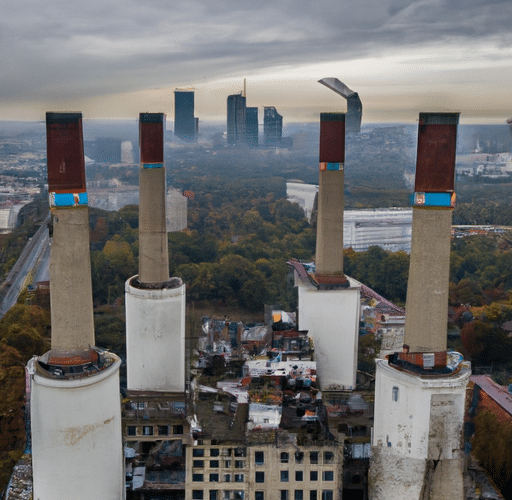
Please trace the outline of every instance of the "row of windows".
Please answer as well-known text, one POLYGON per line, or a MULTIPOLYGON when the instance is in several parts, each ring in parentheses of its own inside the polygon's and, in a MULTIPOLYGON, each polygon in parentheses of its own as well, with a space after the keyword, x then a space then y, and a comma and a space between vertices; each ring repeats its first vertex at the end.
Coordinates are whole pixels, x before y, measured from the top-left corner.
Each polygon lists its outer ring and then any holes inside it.
MULTIPOLYGON (((213 490, 209 490, 209 500, 244 500, 244 492, 240 491, 224 490, 226 491, 213 490)), ((321 495, 319 499, 318 490, 309 490, 309 500, 333 500, 333 490, 321 490, 321 495)), ((304 495, 304 490, 293 490, 293 500, 307 500, 307 495, 304 495)), ((205 500, 204 490, 192 490, 192 496, 193 500, 205 500)), ((280 490, 280 500, 292 500, 291 492, 288 490, 280 490)), ((265 500, 265 491, 255 491, 254 500, 265 500)))
POLYGON ((174 426, 165 425, 155 426, 147 425, 142 427, 132 426, 127 426, 127 435, 130 436, 138 436, 136 435, 151 436, 155 435, 162 436, 167 436, 171 435, 171 429, 172 431, 172 435, 183 435, 183 425, 172 425, 174 426))
MULTIPOLYGON (((214 457, 225 456, 229 457, 233 456, 238 457, 246 457, 246 448, 210 448, 210 457, 214 457)), ((320 464, 321 453, 317 451, 311 451, 309 454, 309 464, 320 464)), ((329 464, 334 462, 334 453, 331 451, 323 451, 323 464, 329 464)), ((262 466, 265 462, 265 452, 261 451, 255 451, 255 463, 262 466)), ((300 451, 293 453, 295 463, 303 463, 305 453, 300 451)), ((290 463, 291 460, 289 452, 280 452, 280 463, 290 463)), ((205 457, 205 448, 193 448, 193 457, 205 457)))
MULTIPOLYGON (((233 456, 238 457, 246 457, 246 448, 238 447, 240 448, 210 448, 210 457, 216 457, 220 456, 225 457, 229 457, 233 456)), ((193 457, 205 457, 205 448, 193 448, 193 457)))
MULTIPOLYGON (((321 490, 321 500, 333 500, 333 490, 321 490)), ((293 490, 294 496, 293 495, 294 500, 306 500, 303 490, 293 490)), ((287 490, 280 490, 280 500, 291 500, 290 492, 287 490)), ((309 500, 318 500, 318 490, 309 490, 309 500)), ((264 496, 259 495, 259 500, 264 500, 264 496)), ((258 500, 258 496, 256 496, 256 500, 258 500)), ((262 491, 258 493, 263 493, 262 491)))
MULTIPOLYGON (((310 451, 309 454, 309 464, 320 464, 320 459, 321 453, 317 451, 310 451)), ((329 464, 334 463, 334 453, 331 451, 323 451, 323 464, 329 464)), ((255 461, 256 465, 263 465, 265 461, 264 451, 255 451, 255 461)), ((290 454, 287 452, 281 452, 280 457, 281 463, 289 463, 290 459, 290 454)), ((295 459, 295 463, 303 463, 304 457, 304 452, 296 452, 294 455, 295 459)))
MULTIPOLYGON (((334 481, 334 471, 322 471, 322 481, 334 481)), ((265 483, 265 471, 257 471, 255 474, 255 483, 265 483)), ((280 482, 289 482, 289 470, 282 470, 280 473, 280 482)), ((204 482, 204 474, 200 473, 194 473, 192 476, 192 481, 197 482, 204 482)), ((220 482, 220 473, 209 473, 209 482, 220 482)), ((304 475, 303 471, 295 471, 295 481, 304 481, 304 475)), ((318 471, 310 471, 309 478, 310 481, 318 481, 318 471)), ((244 482, 244 474, 233 474, 234 482, 244 482)), ((224 482, 231 482, 232 474, 225 474, 223 477, 224 482)))
MULTIPOLYGON (((245 478, 244 474, 226 474, 222 476, 224 482, 231 482, 232 477, 235 482, 244 482, 245 478)), ((209 473, 209 482, 219 482, 221 477, 220 473, 209 473)), ((192 480, 195 482, 204 482, 204 474, 200 473, 196 473, 192 475, 192 480)))
MULTIPOLYGON (((193 468, 204 468, 205 460, 197 460, 193 459, 193 468)), ((221 461, 217 460, 209 460, 209 468, 220 468, 221 461)), ((245 468, 245 460, 234 460, 234 468, 245 468)), ((222 468, 231 468, 233 461, 231 460, 222 460, 222 468)))
MULTIPOLYGON (((209 500, 244 500, 244 491, 230 490, 221 491, 217 490, 209 490, 209 500)), ((193 500, 206 500, 204 494, 204 490, 192 490, 192 496, 193 500)))

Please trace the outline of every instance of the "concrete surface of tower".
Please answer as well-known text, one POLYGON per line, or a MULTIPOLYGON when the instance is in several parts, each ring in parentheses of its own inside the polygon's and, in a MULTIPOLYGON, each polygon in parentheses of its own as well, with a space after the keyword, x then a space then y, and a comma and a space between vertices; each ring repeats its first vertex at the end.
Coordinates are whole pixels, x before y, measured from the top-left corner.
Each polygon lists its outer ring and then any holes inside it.
POLYGON ((335 391, 354 390, 356 383, 357 355, 360 300, 360 284, 343 274, 343 229, 345 134, 345 115, 341 113, 322 113, 320 119, 320 161, 317 230, 317 241, 314 273, 306 274, 300 264, 295 263, 299 303, 299 330, 308 330, 315 343, 315 356, 321 391, 335 391))
POLYGON ((84 162, 81 113, 46 113, 48 177, 53 232, 50 263, 51 335, 51 350, 38 358, 34 356, 28 365, 31 382, 31 417, 33 480, 33 498, 43 500, 86 500, 100 496, 105 500, 118 500, 125 497, 119 382, 120 358, 95 347, 89 243, 89 224, 84 162))
POLYGON ((456 136, 458 113, 421 113, 419 118, 417 162, 413 211, 411 254, 406 306, 406 316, 403 352, 377 361, 375 396, 375 422, 372 443, 372 457, 369 478, 369 499, 374 500, 421 500, 425 498, 432 500, 464 499, 463 470, 462 434, 466 386, 470 375, 470 366, 458 353, 447 353, 447 322, 451 219, 455 196, 454 187, 456 136))
POLYGON ((180 278, 169 278, 169 265, 165 199, 166 187, 165 167, 163 161, 163 142, 165 118, 164 113, 141 113, 139 119, 139 132, 141 163, 139 182, 139 274, 127 280, 125 286, 127 350, 127 391, 159 391, 183 393, 185 389, 185 286, 180 278))
POLYGON ((187 142, 193 142, 197 140, 196 129, 196 120, 194 116, 194 91, 190 89, 176 89, 174 92, 175 105, 174 122, 174 135, 180 139, 187 142))

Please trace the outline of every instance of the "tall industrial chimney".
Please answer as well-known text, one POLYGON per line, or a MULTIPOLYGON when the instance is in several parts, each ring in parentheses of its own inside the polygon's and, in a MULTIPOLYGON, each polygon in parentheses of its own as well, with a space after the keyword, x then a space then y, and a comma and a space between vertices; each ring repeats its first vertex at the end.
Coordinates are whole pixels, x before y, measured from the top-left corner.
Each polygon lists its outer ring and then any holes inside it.
POLYGON ((95 498, 100 490, 102 498, 116 500, 124 498, 123 455, 119 395, 119 357, 95 347, 89 245, 89 226, 82 133, 82 118, 80 113, 46 113, 47 137, 48 180, 53 232, 50 262, 51 350, 42 356, 31 360, 28 367, 31 374, 31 419, 34 498, 60 500, 95 498))
POLYGON ((318 377, 322 391, 351 390, 355 388, 356 381, 360 296, 360 283, 343 275, 343 228, 345 137, 345 115, 341 113, 321 113, 320 120, 319 182, 315 272, 306 274, 302 264, 295 261, 299 301, 299 329, 308 331, 314 341, 315 355, 318 377))
POLYGON ((139 135, 141 162, 140 175, 139 216, 139 274, 127 280, 125 286, 127 345, 127 380, 128 390, 137 391, 152 391, 185 392, 185 286, 180 278, 169 278, 168 244, 166 226, 166 182, 164 162, 164 133, 165 115, 161 113, 141 113, 139 119, 139 135))
POLYGON ((371 500, 444 500, 450 498, 463 498, 462 466, 463 458, 461 441, 466 387, 471 371, 468 363, 457 353, 447 354, 447 324, 451 219, 451 214, 455 199, 454 186, 456 139, 458 113, 421 113, 419 118, 417 164, 413 211, 412 238, 403 352, 393 354, 388 360, 377 360, 374 428, 369 495, 371 500))
POLYGON ((443 367, 446 363, 448 298, 451 228, 452 212, 455 201, 454 179, 455 173, 456 138, 459 113, 421 113, 419 117, 417 160, 414 195, 410 267, 407 293, 405 330, 404 341, 410 354, 407 358, 416 362, 424 356, 411 357, 413 353, 437 353, 435 365, 443 367))
POLYGON ((321 113, 320 120, 320 143, 319 160, 320 164, 318 202, 316 254, 316 274, 321 275, 343 275, 343 222, 344 200, 344 173, 345 151, 345 115, 341 113, 321 113))

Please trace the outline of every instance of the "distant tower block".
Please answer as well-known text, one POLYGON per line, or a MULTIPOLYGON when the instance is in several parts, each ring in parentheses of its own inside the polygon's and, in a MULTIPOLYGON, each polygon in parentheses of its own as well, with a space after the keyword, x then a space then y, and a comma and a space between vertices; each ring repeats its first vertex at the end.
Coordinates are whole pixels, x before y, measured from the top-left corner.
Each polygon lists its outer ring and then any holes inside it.
POLYGON ((121 162, 124 164, 133 164, 133 147, 131 141, 123 141, 121 144, 121 162))
POLYGON ((166 192, 165 171, 163 160, 163 136, 165 119, 163 113, 141 113, 139 120, 140 146, 141 157, 139 211, 139 274, 127 280, 125 286, 127 346, 127 380, 128 390, 139 391, 154 391, 185 392, 185 286, 180 278, 169 279, 169 262, 166 223, 166 207, 165 196, 166 192))
POLYGON ((246 97, 241 93, 228 96, 227 101, 227 146, 238 146, 246 143, 246 135, 247 119, 246 115, 247 111, 246 104, 246 97))
POLYGON ((266 147, 280 147, 282 140, 283 117, 279 114, 274 106, 264 106, 264 142, 266 147))
POLYGON ((174 90, 175 106, 174 135, 180 139, 190 143, 197 139, 197 133, 196 129, 198 125, 194 116, 194 91, 189 89, 185 90, 178 89, 174 90))
POLYGON ((172 232, 181 231, 187 228, 187 216, 188 198, 182 194, 180 190, 169 188, 167 192, 166 201, 166 207, 167 229, 168 232, 172 232))
POLYGON ((407 297, 404 350, 377 362, 376 379, 375 412, 369 495, 370 500, 435 500, 462 499, 464 494, 462 475, 463 456, 461 444, 466 386, 471 372, 470 367, 458 354, 446 354, 449 258, 450 254, 451 212, 454 202, 455 149, 458 113, 421 113, 419 122, 417 168, 413 212, 411 256, 407 297))
POLYGON ((119 400, 119 373, 120 361, 118 357, 94 347, 94 333, 89 245, 89 225, 84 163, 81 113, 47 113, 47 141, 48 179, 54 232, 51 250, 50 270, 51 316, 52 325, 51 350, 39 358, 33 358, 27 366, 31 377, 31 419, 34 498, 58 500, 95 498, 100 490, 102 498, 116 500, 124 498, 123 452, 121 436, 121 418, 119 400))
POLYGON ((351 390, 355 388, 356 380, 360 295, 360 283, 343 275, 343 180, 345 153, 345 116, 340 113, 322 113, 320 127, 320 151, 317 234, 316 267, 315 273, 307 275, 300 263, 295 263, 299 302, 299 329, 308 331, 314 341, 318 375, 322 391, 351 390))

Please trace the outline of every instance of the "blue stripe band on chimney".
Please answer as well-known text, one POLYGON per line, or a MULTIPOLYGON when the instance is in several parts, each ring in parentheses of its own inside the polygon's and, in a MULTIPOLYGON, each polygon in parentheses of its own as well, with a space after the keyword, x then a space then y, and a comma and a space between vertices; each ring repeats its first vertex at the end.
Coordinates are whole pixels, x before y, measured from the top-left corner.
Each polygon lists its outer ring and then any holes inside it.
POLYGON ((339 171, 343 170, 343 165, 345 164, 338 162, 320 162, 320 170, 323 171, 339 171))
POLYGON ((441 207, 454 207, 455 198, 452 193, 442 192, 415 192, 411 197, 411 205, 414 206, 441 207))
POLYGON ((146 169, 163 168, 164 163, 144 163, 143 162, 142 167, 146 169))
POLYGON ((63 207, 70 207, 88 204, 88 197, 86 191, 81 193, 50 193, 50 206, 63 207))
POLYGON ((340 163, 330 162, 328 163, 327 164, 327 170, 330 171, 339 171, 340 169, 340 163))

